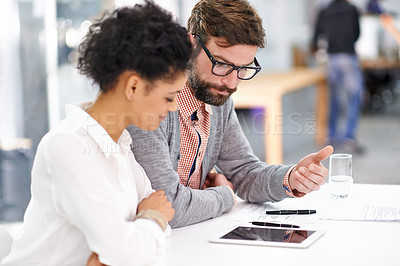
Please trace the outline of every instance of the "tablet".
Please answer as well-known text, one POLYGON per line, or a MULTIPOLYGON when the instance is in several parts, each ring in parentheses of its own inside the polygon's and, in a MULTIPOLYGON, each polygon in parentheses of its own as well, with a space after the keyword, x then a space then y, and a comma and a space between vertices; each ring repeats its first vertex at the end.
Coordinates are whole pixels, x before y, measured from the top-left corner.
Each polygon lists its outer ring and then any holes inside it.
POLYGON ((238 244, 249 245, 272 246, 283 247, 306 248, 312 244, 316 240, 324 234, 324 230, 307 230, 301 229, 269 227, 249 226, 237 226, 227 231, 219 234, 209 239, 210 242, 217 243, 238 244))

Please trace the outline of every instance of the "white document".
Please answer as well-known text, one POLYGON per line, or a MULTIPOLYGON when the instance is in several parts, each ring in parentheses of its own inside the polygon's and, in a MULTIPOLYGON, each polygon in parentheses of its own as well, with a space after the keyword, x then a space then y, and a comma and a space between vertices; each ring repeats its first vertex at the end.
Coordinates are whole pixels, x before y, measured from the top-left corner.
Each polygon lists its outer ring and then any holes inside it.
POLYGON ((327 207, 322 217, 326 219, 335 220, 344 220, 367 221, 400 221, 400 206, 386 206, 378 205, 371 203, 362 203, 352 202, 342 201, 344 202, 337 201, 327 207))

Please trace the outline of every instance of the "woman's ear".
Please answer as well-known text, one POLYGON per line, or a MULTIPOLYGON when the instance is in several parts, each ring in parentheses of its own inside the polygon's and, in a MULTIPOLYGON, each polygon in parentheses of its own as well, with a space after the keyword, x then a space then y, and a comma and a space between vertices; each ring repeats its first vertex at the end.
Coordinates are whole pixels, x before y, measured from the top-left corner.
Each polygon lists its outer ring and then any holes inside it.
POLYGON ((126 82, 125 89, 125 95, 129 101, 133 100, 138 90, 138 86, 140 86, 142 81, 139 76, 133 74, 129 76, 126 82))

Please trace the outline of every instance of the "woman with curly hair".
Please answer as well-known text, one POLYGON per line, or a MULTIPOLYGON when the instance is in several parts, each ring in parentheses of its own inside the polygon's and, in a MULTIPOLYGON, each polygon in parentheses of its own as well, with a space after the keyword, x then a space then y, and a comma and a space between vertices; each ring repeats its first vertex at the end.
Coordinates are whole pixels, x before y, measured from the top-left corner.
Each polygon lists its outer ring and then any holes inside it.
POLYGON ((131 149, 131 137, 125 128, 132 124, 144 130, 155 130, 170 111, 177 110, 176 96, 187 80, 187 68, 192 49, 186 30, 175 21, 172 16, 151 2, 146 1, 143 5, 118 9, 93 24, 79 48, 80 55, 78 65, 79 72, 90 77, 100 90, 98 97, 93 103, 66 105, 66 119, 44 136, 39 145, 32 172, 31 200, 25 214, 22 230, 14 241, 11 252, 1 265, 85 265, 93 251, 103 265, 140 265, 155 262, 165 251, 165 239, 171 231, 168 223, 174 215, 174 210, 161 189, 155 193, 144 171, 135 159, 131 149))

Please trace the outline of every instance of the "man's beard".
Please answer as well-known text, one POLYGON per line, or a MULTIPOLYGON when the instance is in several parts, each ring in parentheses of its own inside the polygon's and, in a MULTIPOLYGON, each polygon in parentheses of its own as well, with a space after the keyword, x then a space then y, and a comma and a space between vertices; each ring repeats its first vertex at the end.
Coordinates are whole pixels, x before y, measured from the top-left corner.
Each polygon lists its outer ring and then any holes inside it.
POLYGON ((201 101, 211 105, 217 106, 221 106, 227 101, 231 94, 235 92, 238 88, 231 89, 226 86, 218 86, 200 79, 193 67, 189 72, 189 76, 188 78, 189 84, 196 98, 201 101), (219 91, 229 92, 227 95, 223 95, 219 94, 214 96, 209 89, 213 88, 219 91))

